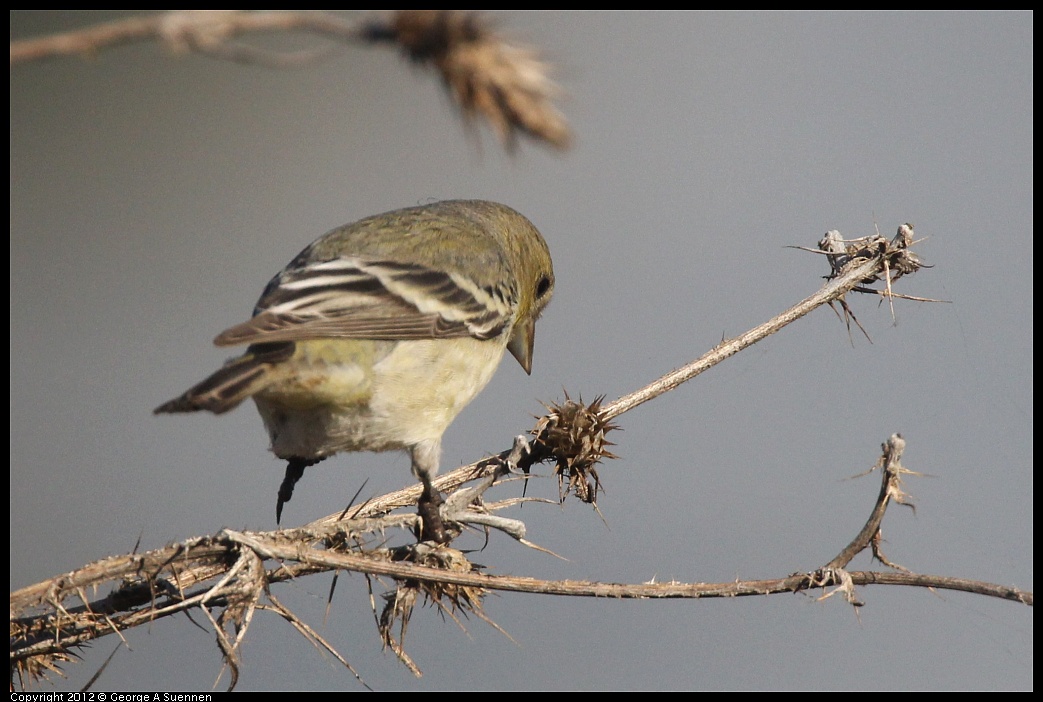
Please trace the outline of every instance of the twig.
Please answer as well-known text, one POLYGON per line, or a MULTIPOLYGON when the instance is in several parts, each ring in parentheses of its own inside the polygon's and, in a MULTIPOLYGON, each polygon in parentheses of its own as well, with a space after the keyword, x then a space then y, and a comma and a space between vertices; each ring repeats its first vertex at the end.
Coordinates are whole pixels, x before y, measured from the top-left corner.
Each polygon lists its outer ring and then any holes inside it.
POLYGON ((140 17, 133 17, 53 35, 10 42, 10 65, 63 56, 94 56, 103 50, 134 42, 159 41, 174 54, 195 53, 217 59, 284 69, 303 68, 334 55, 343 43, 390 44, 398 46, 414 63, 435 69, 468 125, 478 116, 491 126, 508 152, 514 150, 521 135, 558 149, 568 149, 572 134, 564 114, 553 105, 562 92, 550 77, 551 67, 534 50, 515 44, 494 31, 488 21, 478 13, 446 10, 403 10, 350 19, 320 11, 176 10, 140 17), (310 50, 279 52, 233 41, 245 35, 292 31, 309 33, 331 40, 333 45, 310 50))
MULTIPOLYGON (((905 235, 905 228, 911 236, 912 226, 907 224, 899 228, 898 234, 890 244, 883 237, 860 240, 861 247, 850 251, 832 252, 831 263, 835 272, 831 280, 818 291, 777 316, 737 337, 723 341, 706 354, 684 366, 663 376, 642 388, 605 405, 601 408, 601 416, 606 419, 614 418, 684 383, 733 355, 778 331, 822 305, 841 299, 849 292, 863 287, 864 283, 876 280, 893 268, 905 275, 922 266, 908 248, 914 241, 905 235)), ((892 278, 887 277, 888 289, 892 278)), ((866 289, 876 294, 881 291, 866 289)))

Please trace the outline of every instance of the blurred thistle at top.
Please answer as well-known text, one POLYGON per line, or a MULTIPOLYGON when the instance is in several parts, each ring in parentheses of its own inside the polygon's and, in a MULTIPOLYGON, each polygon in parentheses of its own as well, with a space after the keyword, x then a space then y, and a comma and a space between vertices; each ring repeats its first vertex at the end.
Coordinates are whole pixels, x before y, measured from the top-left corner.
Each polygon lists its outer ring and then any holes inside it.
POLYGON ((370 40, 393 41, 402 46, 414 62, 432 64, 439 70, 448 89, 470 122, 480 115, 489 122, 509 151, 516 147, 518 135, 522 134, 560 149, 569 148, 571 134, 565 115, 553 105, 552 100, 562 94, 560 87, 549 77, 550 64, 541 60, 535 50, 511 43, 493 31, 489 21, 475 12, 448 10, 402 10, 371 21, 362 32, 370 40))
POLYGON ((441 10, 393 10, 362 18, 351 18, 325 11, 201 10, 171 10, 127 17, 54 34, 11 40, 11 65, 64 56, 96 57, 100 51, 123 44, 145 41, 159 41, 174 54, 195 53, 222 60, 280 68, 303 68, 336 54, 336 45, 295 51, 273 50, 239 40, 246 35, 297 32, 319 35, 336 42, 398 43, 415 63, 435 66, 469 125, 481 118, 487 120, 508 152, 516 148, 519 134, 562 150, 570 147, 571 133, 565 116, 552 102, 564 93, 549 76, 551 65, 540 59, 537 50, 515 44, 493 31, 491 21, 473 11, 441 10))

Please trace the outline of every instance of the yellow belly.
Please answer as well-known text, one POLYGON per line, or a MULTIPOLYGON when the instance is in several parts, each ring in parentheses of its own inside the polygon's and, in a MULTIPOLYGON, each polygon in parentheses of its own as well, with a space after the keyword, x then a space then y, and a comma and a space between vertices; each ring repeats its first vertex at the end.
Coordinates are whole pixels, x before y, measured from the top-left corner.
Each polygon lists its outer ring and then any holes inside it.
POLYGON ((293 361, 285 362, 268 386, 253 397, 270 435, 273 452, 280 457, 320 458, 342 451, 382 451, 408 448, 422 442, 439 439, 456 415, 488 384, 506 348, 502 339, 481 341, 469 338, 456 339, 385 342, 358 340, 324 340, 299 342, 293 361))

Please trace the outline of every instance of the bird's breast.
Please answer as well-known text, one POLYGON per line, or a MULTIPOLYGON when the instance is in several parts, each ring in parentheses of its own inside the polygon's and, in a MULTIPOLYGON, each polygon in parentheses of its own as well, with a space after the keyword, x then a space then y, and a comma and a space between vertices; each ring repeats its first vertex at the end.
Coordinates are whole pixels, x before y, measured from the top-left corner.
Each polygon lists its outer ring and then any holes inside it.
POLYGON ((388 342, 341 340, 299 341, 296 355, 285 371, 254 398, 272 441, 272 449, 278 457, 318 458, 344 451, 379 451, 405 449, 423 441, 438 440, 457 415, 490 381, 506 348, 504 338, 481 341, 471 338, 388 342))

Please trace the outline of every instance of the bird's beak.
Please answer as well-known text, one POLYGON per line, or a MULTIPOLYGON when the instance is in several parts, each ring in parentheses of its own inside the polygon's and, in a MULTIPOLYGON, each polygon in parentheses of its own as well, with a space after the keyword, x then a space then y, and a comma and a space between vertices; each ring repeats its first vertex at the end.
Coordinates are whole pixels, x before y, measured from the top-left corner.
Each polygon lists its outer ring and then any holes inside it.
POLYGON ((516 359, 527 374, 531 374, 532 357, 533 353, 535 319, 528 319, 527 321, 517 324, 514 328, 506 347, 516 359))

